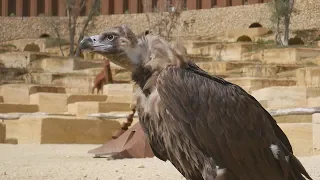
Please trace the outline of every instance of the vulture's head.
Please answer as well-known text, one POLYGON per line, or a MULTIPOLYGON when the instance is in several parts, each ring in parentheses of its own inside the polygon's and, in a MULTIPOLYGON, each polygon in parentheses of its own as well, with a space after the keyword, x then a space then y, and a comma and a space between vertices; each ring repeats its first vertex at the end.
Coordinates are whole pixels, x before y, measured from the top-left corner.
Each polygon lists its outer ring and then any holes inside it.
POLYGON ((119 26, 113 27, 98 35, 91 36, 83 39, 80 43, 80 47, 82 50, 86 50, 94 52, 102 55, 109 59, 112 62, 127 69, 134 70, 135 67, 149 67, 152 69, 160 69, 169 65, 175 65, 183 63, 183 57, 184 53, 177 46, 173 47, 166 41, 160 37, 152 34, 150 31, 146 31, 137 37, 130 28, 126 25, 119 26))
POLYGON ((100 34, 84 38, 80 43, 81 50, 87 51, 91 51, 99 54, 105 57, 114 63, 127 68, 130 66, 130 61, 128 57, 125 53, 133 49, 137 46, 138 40, 134 33, 130 30, 129 26, 124 25, 113 27, 100 34))

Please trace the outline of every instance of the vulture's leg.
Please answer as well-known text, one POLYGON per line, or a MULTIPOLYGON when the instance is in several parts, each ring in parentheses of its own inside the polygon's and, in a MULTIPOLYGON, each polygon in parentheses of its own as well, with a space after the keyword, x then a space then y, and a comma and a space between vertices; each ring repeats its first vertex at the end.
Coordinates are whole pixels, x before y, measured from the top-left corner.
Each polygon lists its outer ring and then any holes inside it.
POLYGON ((120 130, 115 131, 115 132, 112 136, 113 139, 116 139, 117 138, 125 132, 131 125, 133 121, 134 113, 135 115, 136 109, 134 108, 132 109, 133 113, 128 115, 127 120, 127 122, 122 123, 121 128, 120 130))

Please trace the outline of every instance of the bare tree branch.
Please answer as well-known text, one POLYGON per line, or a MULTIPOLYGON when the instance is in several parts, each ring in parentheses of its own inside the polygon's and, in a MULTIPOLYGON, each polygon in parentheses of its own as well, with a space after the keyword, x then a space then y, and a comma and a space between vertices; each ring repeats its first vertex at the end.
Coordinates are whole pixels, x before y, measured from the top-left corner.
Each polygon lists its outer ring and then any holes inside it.
MULTIPOLYGON (((81 14, 81 11, 85 8, 87 4, 87 0, 66 0, 65 2, 66 4, 68 20, 69 38, 70 45, 69 52, 69 56, 78 56, 80 55, 80 51, 78 47, 77 47, 75 52, 75 38, 77 30, 77 24, 78 18, 81 14)), ((100 5, 100 0, 95 0, 93 3, 92 8, 91 8, 87 18, 85 21, 84 25, 80 32, 79 38, 76 43, 79 43, 83 37, 86 30, 87 29, 90 22, 97 13, 96 12, 98 9, 100 5)))
POLYGON ((295 12, 294 6, 295 2, 295 0, 274 0, 270 3, 271 5, 271 9, 272 13, 271 20, 277 24, 276 36, 275 37, 277 44, 288 46, 289 37, 290 25, 291 17, 293 12, 295 12), (282 20, 284 27, 284 34, 283 41, 280 34, 280 23, 282 20))
MULTIPOLYGON (((179 27, 179 19, 185 2, 182 0, 176 0, 174 5, 169 3, 172 2, 168 0, 164 0, 156 7, 151 7, 156 11, 153 13, 147 13, 145 14, 148 22, 149 29, 160 36, 161 36, 167 40, 171 40, 173 35, 173 31, 179 27), (151 18, 153 21, 153 25, 151 25, 151 18)), ((149 0, 144 0, 143 3, 144 8, 147 8, 149 0)))
MULTIPOLYGON (((86 20, 83 28, 82 29, 78 39, 78 45, 82 39, 83 39, 85 31, 87 28, 89 24, 89 23, 97 13, 96 12, 99 7, 100 3, 100 0, 95 0, 90 11, 88 16, 86 20)), ((79 56, 80 54, 80 47, 78 46, 76 51, 75 56, 79 56)))

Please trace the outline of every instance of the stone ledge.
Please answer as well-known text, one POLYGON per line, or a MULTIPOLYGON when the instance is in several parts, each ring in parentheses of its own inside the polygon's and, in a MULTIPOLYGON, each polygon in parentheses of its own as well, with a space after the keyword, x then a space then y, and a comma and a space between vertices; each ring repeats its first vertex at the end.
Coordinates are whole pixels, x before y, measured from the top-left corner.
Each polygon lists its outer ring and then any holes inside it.
POLYGON ((308 102, 307 100, 308 98, 320 96, 320 88, 300 86, 275 86, 273 87, 267 87, 262 89, 256 90, 251 93, 258 101, 263 101, 263 100, 267 101, 267 105, 268 109, 278 109, 287 108, 304 107, 308 107, 308 102))
POLYGON ((110 96, 117 96, 128 95, 132 95, 134 91, 134 84, 126 83, 122 83, 124 84, 110 84, 104 85, 103 90, 103 94, 110 96))
POLYGON ((22 104, 14 104, 0 103, 0 113, 22 113, 27 112, 25 113, 38 112, 39 110, 38 105, 22 104))
POLYGON ((78 117, 83 117, 87 115, 87 114, 98 113, 105 113, 115 111, 130 111, 131 109, 131 104, 129 103, 118 103, 98 102, 75 102, 77 103, 69 104, 68 105, 68 111, 69 113, 77 116, 78 117))
POLYGON ((70 104, 78 102, 93 101, 102 102, 107 100, 108 96, 104 95, 85 95, 69 94, 67 100, 67 104, 70 104))
POLYGON ((262 78, 254 77, 256 78, 248 77, 243 77, 241 78, 226 78, 224 79, 230 82, 236 84, 240 86, 249 93, 260 89, 275 86, 295 86, 297 81, 288 79, 270 78, 262 78))
POLYGON ((17 138, 19 144, 27 144, 31 143, 40 144, 100 144, 104 143, 111 138, 114 131, 120 128, 120 123, 116 121, 110 120, 101 120, 94 118, 84 118, 67 117, 59 116, 23 116, 18 120, 12 120, 11 124, 7 124, 9 125, 11 130, 15 130, 17 132, 11 132, 11 137, 17 138))
POLYGON ((20 84, 6 84, 0 86, 0 95, 2 95, 5 103, 10 103, 25 104, 29 104, 30 100, 30 99, 29 95, 40 92, 53 93, 65 93, 65 88, 61 87, 57 87, 40 85, 20 84))
POLYGON ((57 93, 37 93, 30 95, 30 104, 33 104, 38 105, 39 109, 40 112, 55 113, 63 113, 67 111, 67 94, 57 93))

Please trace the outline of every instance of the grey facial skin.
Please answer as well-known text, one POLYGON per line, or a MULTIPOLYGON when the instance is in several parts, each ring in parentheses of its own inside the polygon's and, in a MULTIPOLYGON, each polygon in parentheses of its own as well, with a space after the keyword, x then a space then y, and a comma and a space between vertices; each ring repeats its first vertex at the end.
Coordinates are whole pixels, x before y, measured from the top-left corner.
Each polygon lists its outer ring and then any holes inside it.
POLYGON ((137 38, 131 31, 126 33, 126 25, 121 25, 123 26, 115 27, 111 28, 104 32, 98 35, 94 35, 89 37, 85 37, 79 44, 82 51, 87 51, 96 53, 108 58, 112 62, 131 71, 132 66, 131 62, 125 52, 127 50, 134 46, 137 42, 137 38))

